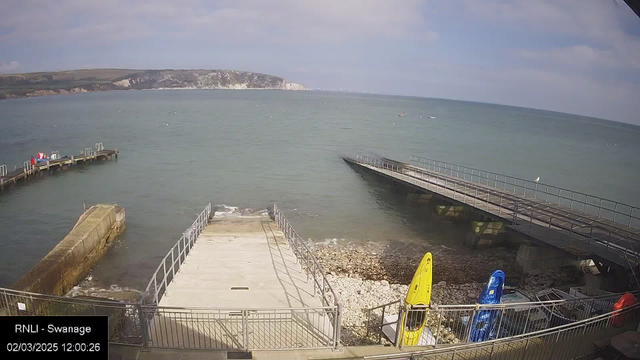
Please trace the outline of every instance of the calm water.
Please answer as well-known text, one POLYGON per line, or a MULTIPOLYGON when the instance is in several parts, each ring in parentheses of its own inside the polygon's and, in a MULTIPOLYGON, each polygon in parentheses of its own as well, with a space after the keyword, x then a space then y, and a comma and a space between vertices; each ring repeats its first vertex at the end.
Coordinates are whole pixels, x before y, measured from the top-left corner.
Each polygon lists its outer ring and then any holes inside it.
POLYGON ((455 246, 465 231, 456 226, 434 224, 393 196, 381 183, 352 171, 339 157, 362 152, 406 160, 413 154, 533 179, 540 175, 542 181, 640 206, 640 128, 582 117, 537 110, 433 99, 312 92, 183 90, 111 92, 0 101, 0 164, 18 165, 38 151, 59 150, 61 154, 75 154, 99 141, 122 152, 119 160, 59 173, 0 194, 0 286, 9 286, 43 256, 71 229, 85 204, 116 203, 127 208, 127 231, 93 271, 94 279, 104 286, 112 284, 142 288, 164 254, 208 202, 260 209, 276 201, 302 235, 318 241, 333 239, 361 242, 420 241, 455 246))

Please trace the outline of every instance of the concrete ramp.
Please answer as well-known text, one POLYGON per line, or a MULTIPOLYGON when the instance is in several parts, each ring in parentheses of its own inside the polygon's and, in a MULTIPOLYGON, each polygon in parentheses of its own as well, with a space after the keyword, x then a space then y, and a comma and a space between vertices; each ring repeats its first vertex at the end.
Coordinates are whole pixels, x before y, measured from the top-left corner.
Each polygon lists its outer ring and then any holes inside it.
POLYGON ((150 335, 153 346, 162 347, 212 348, 221 349, 261 349, 331 347, 333 343, 333 327, 329 314, 330 310, 323 309, 321 300, 314 292, 313 279, 306 274, 277 224, 264 216, 216 217, 200 234, 180 269, 167 287, 150 326, 150 335))
POLYGON ((267 217, 235 217, 215 219, 203 230, 181 268, 168 287, 166 292, 159 305, 164 306, 234 308, 279 308, 321 306, 320 300, 314 296, 314 287, 299 264, 278 226, 267 217))

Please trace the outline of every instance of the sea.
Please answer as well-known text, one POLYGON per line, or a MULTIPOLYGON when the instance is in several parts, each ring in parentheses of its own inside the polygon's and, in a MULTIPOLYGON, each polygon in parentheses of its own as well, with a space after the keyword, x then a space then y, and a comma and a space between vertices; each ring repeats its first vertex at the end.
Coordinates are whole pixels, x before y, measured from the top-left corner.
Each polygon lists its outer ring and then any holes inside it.
POLYGON ((39 152, 59 151, 63 155, 77 154, 99 142, 120 152, 119 159, 52 174, 0 193, 0 287, 9 287, 64 238, 86 206, 98 203, 114 203, 126 208, 126 230, 90 274, 91 286, 107 289, 143 289, 163 256, 208 203, 216 204, 220 213, 260 212, 276 202, 302 237, 312 242, 336 244, 424 243, 455 248, 466 234, 466 225, 433 222, 378 179, 354 171, 341 157, 365 154, 407 161, 413 155, 454 163, 547 183, 640 206, 640 127, 587 117, 540 110, 479 103, 426 98, 311 91, 245 90, 165 90, 161 91, 118 91, 19 99, 0 101, 0 163, 11 169, 39 152))

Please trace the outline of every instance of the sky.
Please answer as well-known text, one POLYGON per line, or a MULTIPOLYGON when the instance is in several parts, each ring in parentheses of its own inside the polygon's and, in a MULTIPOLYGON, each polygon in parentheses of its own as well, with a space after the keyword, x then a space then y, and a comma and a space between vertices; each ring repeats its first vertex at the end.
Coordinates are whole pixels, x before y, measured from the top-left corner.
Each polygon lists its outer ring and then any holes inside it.
POLYGON ((0 5, 0 73, 12 73, 90 68, 173 68, 236 69, 277 75, 314 89, 332 89, 486 102, 566 112, 640 125, 640 20, 622 0, 257 0, 235 1, 166 0, 148 1, 126 0, 1 0, 0 5))

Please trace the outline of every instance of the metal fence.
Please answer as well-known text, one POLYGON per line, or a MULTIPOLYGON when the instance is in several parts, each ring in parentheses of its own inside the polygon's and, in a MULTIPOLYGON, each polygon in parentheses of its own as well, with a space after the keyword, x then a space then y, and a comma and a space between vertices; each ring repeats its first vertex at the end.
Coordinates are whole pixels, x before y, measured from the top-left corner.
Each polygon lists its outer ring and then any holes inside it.
MULTIPOLYGON (((492 305, 475 304, 467 305, 439 305, 406 307, 400 300, 375 307, 367 310, 367 333, 370 338, 382 343, 384 327, 392 326, 396 329, 403 329, 399 332, 394 331, 397 337, 388 340, 400 348, 404 346, 404 338, 403 331, 409 331, 416 324, 424 324, 426 329, 422 335, 424 344, 437 346, 485 341, 512 337, 556 327, 584 320, 612 311, 613 305, 624 294, 613 294, 595 297, 521 303, 512 303, 492 305), (391 317, 387 314, 399 314, 391 317)), ((634 292, 635 297, 640 293, 634 292)))
POLYGON ((623 225, 617 225, 604 219, 590 218, 578 215, 557 205, 526 199, 515 193, 456 177, 451 177, 442 172, 432 171, 386 160, 357 155, 354 161, 395 173, 399 178, 411 184, 465 203, 504 219, 511 219, 515 225, 528 226, 517 228, 520 232, 539 238, 543 237, 559 247, 569 248, 575 246, 588 249, 592 253, 604 256, 610 253, 609 260, 616 261, 625 260, 632 267, 640 262, 640 234, 623 225))
POLYGON ((75 298, 51 295, 46 295, 0 288, 0 316, 26 316, 39 315, 46 316, 69 315, 107 315, 109 319, 109 342, 113 343, 136 344, 143 344, 141 329, 140 306, 135 303, 126 303, 113 300, 99 300, 75 297, 75 298))
POLYGON ((547 184, 469 167, 411 155, 410 162, 425 166, 427 170, 438 172, 447 175, 508 191, 518 195, 555 204, 612 221, 627 226, 640 227, 640 208, 628 204, 547 184))
POLYGON ((308 276, 312 277, 314 285, 314 295, 320 294, 322 300, 323 306, 339 306, 339 301, 334 291, 326 277, 324 271, 302 239, 298 234, 278 207, 274 203, 274 214, 275 220, 284 234, 289 244, 293 249, 294 253, 308 276))
POLYGON ((543 360, 552 359, 564 360, 581 358, 588 355, 596 353, 600 350, 592 342, 608 338, 629 330, 637 330, 640 308, 640 302, 631 306, 618 310, 612 311, 583 320, 543 330, 480 343, 472 344, 457 345, 420 351, 370 356, 365 356, 365 359, 409 359, 413 360, 424 359, 451 360, 461 359, 468 360, 517 359, 543 360))
POLYGON ((142 295, 141 302, 144 305, 158 305, 167 291, 167 287, 173 279, 193 247, 197 238, 208 223, 212 209, 210 202, 181 236, 181 237, 165 256, 153 274, 150 281, 142 295))
POLYGON ((307 274, 307 276, 313 278, 314 288, 314 296, 319 295, 322 301, 322 305, 332 309, 327 313, 333 325, 334 323, 334 342, 333 346, 336 348, 340 345, 341 323, 341 304, 331 285, 325 275, 325 272, 314 257, 312 253, 281 211, 275 203, 274 205, 274 217, 276 222, 284 234, 286 239, 293 250, 296 257, 307 274))
POLYGON ((242 350, 331 348, 335 347, 335 325, 330 319, 337 319, 337 307, 264 309, 241 309, 191 308, 143 306, 144 319, 147 319, 149 339, 148 346, 162 348, 172 348, 242 350))

